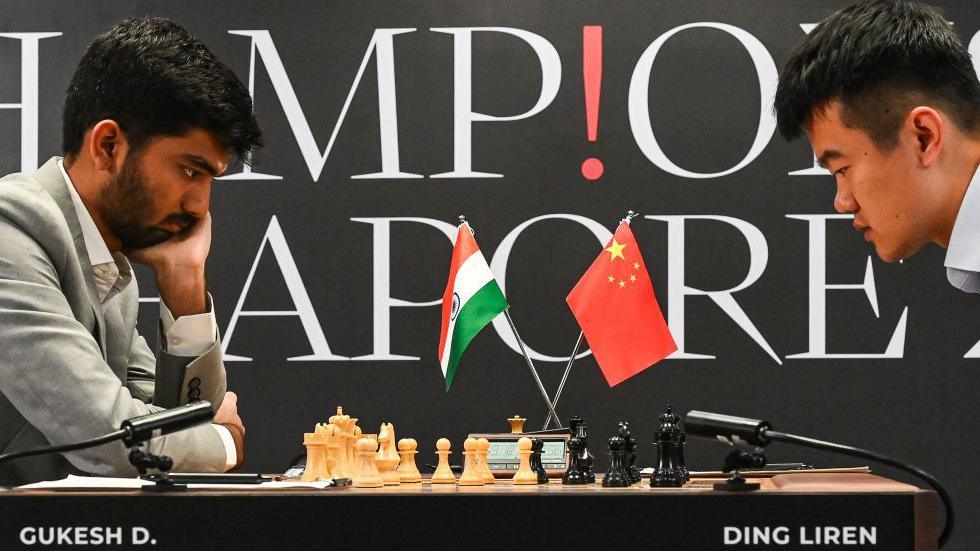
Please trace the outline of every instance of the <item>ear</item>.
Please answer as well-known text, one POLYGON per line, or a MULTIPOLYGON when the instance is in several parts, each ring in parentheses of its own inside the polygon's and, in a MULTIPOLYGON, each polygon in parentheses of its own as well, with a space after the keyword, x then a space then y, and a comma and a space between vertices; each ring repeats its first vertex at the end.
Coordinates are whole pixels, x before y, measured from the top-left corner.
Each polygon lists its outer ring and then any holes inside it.
POLYGON ((910 111, 905 124, 906 129, 914 135, 917 146, 916 150, 920 165, 924 167, 930 167, 936 162, 944 146, 945 138, 945 130, 944 121, 939 112, 932 108, 924 106, 919 106, 910 111))
POLYGON ((97 170, 105 171, 114 174, 118 172, 123 165, 128 149, 128 143, 125 133, 116 121, 109 119, 97 122, 88 133, 87 140, 83 148, 88 154, 97 170))

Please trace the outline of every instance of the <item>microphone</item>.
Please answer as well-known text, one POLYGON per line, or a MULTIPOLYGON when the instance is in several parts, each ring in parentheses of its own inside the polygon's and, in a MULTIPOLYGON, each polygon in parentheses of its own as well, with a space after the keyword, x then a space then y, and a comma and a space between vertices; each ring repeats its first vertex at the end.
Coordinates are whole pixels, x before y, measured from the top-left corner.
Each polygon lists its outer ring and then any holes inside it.
POLYGON ((715 438, 728 443, 736 443, 743 442, 757 446, 767 446, 772 440, 766 433, 773 428, 768 421, 700 411, 687 412, 684 422, 684 427, 689 434, 710 438, 715 438))
POLYGON ((120 429, 101 436, 80 442, 56 446, 51 446, 16 452, 0 454, 0 463, 18 458, 85 449, 105 444, 117 440, 122 440, 127 447, 133 447, 154 437, 175 432, 210 421, 214 415, 211 402, 201 400, 185 405, 124 420, 120 425, 120 429))
POLYGON ((155 437, 175 432, 210 421, 215 416, 210 402, 201 400, 177 407, 124 420, 119 428, 127 433, 122 438, 124 444, 129 448, 155 437))
POLYGON ((684 426, 688 434, 716 439, 732 444, 744 442, 757 446, 765 446, 774 441, 778 441, 820 450, 840 453, 878 462, 904 471, 925 481, 937 492, 946 509, 946 522, 938 541, 939 549, 945 545, 953 531, 955 517, 951 497, 944 487, 933 476, 919 468, 889 457, 870 451, 845 445, 782 432, 776 432, 768 421, 693 410, 685 415, 684 426))

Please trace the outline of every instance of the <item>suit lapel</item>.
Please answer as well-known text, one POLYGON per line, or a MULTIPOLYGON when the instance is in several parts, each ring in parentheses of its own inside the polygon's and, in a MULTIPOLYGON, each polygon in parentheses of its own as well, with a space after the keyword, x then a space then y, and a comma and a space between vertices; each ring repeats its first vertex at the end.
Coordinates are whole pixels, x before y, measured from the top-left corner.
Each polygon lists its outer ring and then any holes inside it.
POLYGON ((106 359, 106 322, 94 279, 88 252, 85 246, 83 235, 66 182, 58 165, 59 157, 51 157, 35 174, 36 179, 54 200, 64 215, 73 239, 78 259, 86 284, 89 301, 96 320, 94 335, 98 342, 104 359, 106 359))

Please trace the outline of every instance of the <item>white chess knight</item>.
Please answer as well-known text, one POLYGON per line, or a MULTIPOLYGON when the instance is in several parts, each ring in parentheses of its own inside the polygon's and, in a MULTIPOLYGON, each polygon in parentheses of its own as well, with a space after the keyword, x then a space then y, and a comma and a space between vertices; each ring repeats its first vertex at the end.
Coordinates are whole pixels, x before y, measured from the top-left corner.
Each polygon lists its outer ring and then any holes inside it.
POLYGON ((383 423, 379 429, 378 438, 379 448, 376 455, 376 463, 379 470, 384 481, 384 485, 399 485, 401 482, 400 474, 396 472, 396 468, 400 460, 396 447, 396 441, 393 423, 383 423))

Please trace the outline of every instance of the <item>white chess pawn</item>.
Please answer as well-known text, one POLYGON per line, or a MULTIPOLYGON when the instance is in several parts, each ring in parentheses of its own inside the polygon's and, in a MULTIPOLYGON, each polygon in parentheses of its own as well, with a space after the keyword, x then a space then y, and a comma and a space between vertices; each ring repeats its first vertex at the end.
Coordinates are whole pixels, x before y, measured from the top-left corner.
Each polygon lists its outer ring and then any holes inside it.
POLYGON ((355 447, 357 458, 356 468, 353 478, 353 485, 356 487, 363 487, 367 488, 382 487, 384 482, 377 468, 375 461, 375 455, 377 444, 375 441, 369 438, 361 438, 356 442, 355 447))
POLYGON ((523 485, 538 484, 537 474, 530 468, 530 459, 532 452, 532 441, 528 437, 523 437, 518 440, 517 446, 520 459, 519 469, 515 474, 513 478, 513 484, 518 485, 523 485))
POLYGON ((419 483, 422 479, 421 474, 416 464, 415 459, 417 453, 417 443, 415 439, 400 439, 398 443, 399 454, 402 462, 398 465, 397 470, 401 483, 419 483))
POLYGON ((436 445, 439 458, 438 465, 430 480, 434 484, 454 484, 456 481, 455 475, 453 474, 449 464, 449 459, 451 444, 449 440, 445 438, 440 438, 436 445))
POLYGON ((488 456, 490 444, 488 438, 478 438, 477 458, 478 470, 481 473, 486 484, 491 484, 495 483, 495 478, 493 473, 488 464, 488 456))
POLYGON ((481 486, 485 484, 483 476, 476 463, 478 443, 476 439, 472 438, 467 438, 464 442, 464 453, 465 459, 463 472, 458 482, 462 486, 481 486))

